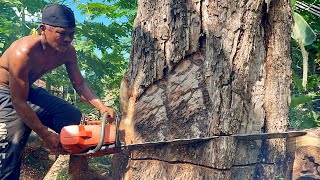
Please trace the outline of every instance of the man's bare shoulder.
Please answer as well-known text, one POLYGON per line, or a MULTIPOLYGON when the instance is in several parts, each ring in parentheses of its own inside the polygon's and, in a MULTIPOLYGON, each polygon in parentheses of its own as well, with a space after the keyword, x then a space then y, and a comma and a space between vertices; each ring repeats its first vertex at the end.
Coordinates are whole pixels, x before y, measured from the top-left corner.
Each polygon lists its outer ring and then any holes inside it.
POLYGON ((40 35, 32 35, 30 36, 26 36, 21 38, 17 40, 12 43, 8 50, 12 53, 19 55, 28 55, 34 51, 34 52, 38 52, 41 46, 41 40, 40 35))
POLYGON ((0 64, 1 68, 5 68, 6 69, 8 68, 8 64, 11 58, 12 59, 28 59, 32 51, 36 52, 38 50, 36 50, 39 45, 40 40, 40 36, 36 36, 35 35, 31 36, 27 36, 17 40, 12 43, 9 47, 3 54, 0 58, 0 64))

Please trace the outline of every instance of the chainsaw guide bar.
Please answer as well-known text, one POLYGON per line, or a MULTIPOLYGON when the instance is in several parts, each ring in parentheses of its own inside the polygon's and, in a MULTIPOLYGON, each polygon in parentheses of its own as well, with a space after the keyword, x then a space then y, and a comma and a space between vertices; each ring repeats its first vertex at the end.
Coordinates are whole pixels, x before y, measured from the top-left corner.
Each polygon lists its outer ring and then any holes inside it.
POLYGON ((184 139, 178 139, 158 141, 145 142, 129 144, 125 144, 120 141, 119 132, 119 118, 116 118, 116 125, 106 124, 106 120, 107 114, 105 113, 102 117, 102 121, 100 125, 73 125, 67 126, 63 128, 60 134, 60 140, 63 147, 66 150, 71 154, 80 155, 94 156, 98 156, 117 153, 123 150, 132 150, 145 147, 150 147, 162 145, 175 145, 173 146, 204 142, 220 138, 235 138, 241 140, 249 141, 254 140, 260 140, 280 138, 292 138, 305 135, 308 132, 302 131, 276 132, 264 133, 241 134, 225 135, 215 135, 208 137, 200 137, 184 139))
POLYGON ((178 139, 162 141, 148 142, 129 144, 127 144, 121 145, 121 148, 134 149, 142 147, 156 146, 161 145, 165 145, 169 144, 176 145, 182 145, 201 142, 208 141, 213 139, 222 138, 226 138, 230 137, 239 139, 240 140, 249 140, 247 141, 254 140, 272 139, 281 138, 290 138, 302 136, 306 134, 306 132, 302 131, 291 131, 287 132, 282 132, 264 133, 244 134, 235 134, 227 136, 217 136, 203 137, 187 139, 178 139))

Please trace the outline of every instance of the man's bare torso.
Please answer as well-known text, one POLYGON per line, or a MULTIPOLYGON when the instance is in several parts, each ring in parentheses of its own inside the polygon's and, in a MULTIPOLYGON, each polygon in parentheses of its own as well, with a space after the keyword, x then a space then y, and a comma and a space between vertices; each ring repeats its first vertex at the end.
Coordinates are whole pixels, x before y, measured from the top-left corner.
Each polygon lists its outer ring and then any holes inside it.
MULTIPOLYGON (((28 36, 20 39, 14 42, 3 54, 0 58, 0 87, 9 89, 9 71, 10 61, 15 61, 15 59, 11 59, 11 54, 16 53, 20 53, 25 54, 26 57, 25 62, 20 63, 26 63, 26 68, 28 69, 28 73, 29 85, 30 85, 40 78, 44 74, 49 72, 59 66, 66 63, 67 59, 68 51, 64 53, 54 53, 48 54, 43 48, 40 35, 38 36, 32 35, 34 36, 28 36)), ((13 68, 15 67, 10 67, 13 68)))

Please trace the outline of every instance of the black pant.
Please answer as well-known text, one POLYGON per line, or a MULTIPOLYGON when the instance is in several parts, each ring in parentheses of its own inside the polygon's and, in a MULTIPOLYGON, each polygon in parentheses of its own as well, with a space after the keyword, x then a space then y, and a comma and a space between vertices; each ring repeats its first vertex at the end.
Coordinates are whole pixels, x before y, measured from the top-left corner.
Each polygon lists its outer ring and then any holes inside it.
MULTIPOLYGON (((22 156, 22 152, 25 146, 31 131, 31 130, 22 120, 13 108, 11 100, 10 91, 7 89, 0 89, 0 179, 18 180, 20 175, 20 168, 22 156)), ((82 116, 80 111, 72 105, 65 101, 48 93, 48 92, 41 88, 34 89, 32 88, 29 90, 28 103, 35 112, 43 124, 48 127, 59 133, 64 126, 72 124, 79 124, 82 116)))

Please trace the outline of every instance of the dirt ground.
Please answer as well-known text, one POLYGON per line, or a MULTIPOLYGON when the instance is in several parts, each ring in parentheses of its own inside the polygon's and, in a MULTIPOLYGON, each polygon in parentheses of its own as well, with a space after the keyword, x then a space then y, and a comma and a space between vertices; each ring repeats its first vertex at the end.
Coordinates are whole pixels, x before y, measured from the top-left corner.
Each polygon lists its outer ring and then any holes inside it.
POLYGON ((50 159, 49 156, 49 151, 46 150, 43 146, 43 144, 41 140, 35 137, 31 136, 31 140, 27 145, 24 152, 23 157, 21 168, 21 172, 20 179, 23 180, 39 179, 43 179, 50 168, 54 162, 55 159, 50 159))
MULTIPOLYGON (((45 177, 57 158, 57 156, 49 156, 49 150, 45 149, 42 142, 36 135, 32 134, 29 139, 28 143, 24 151, 22 163, 21 167, 21 171, 20 180, 41 180, 45 177)), ((95 171, 102 175, 105 175, 109 173, 111 158, 110 156, 103 156, 99 157, 88 158, 89 162, 90 169, 95 171)), ((68 158, 64 158, 59 165, 57 174, 55 178, 47 178, 46 176, 46 180, 65 180, 72 179, 67 175, 68 163, 68 158)))

